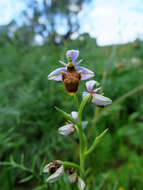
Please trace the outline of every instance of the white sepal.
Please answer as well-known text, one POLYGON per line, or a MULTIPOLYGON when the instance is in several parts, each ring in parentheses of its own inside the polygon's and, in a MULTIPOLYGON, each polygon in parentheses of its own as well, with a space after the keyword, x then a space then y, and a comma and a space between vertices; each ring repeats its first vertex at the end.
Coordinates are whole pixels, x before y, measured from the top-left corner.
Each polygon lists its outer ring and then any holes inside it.
POLYGON ((79 190, 84 190, 85 186, 85 184, 83 180, 79 177, 78 178, 78 186, 79 190))
POLYGON ((74 128, 72 123, 68 123, 68 124, 63 126, 58 129, 58 130, 61 135, 68 136, 74 133, 75 129, 76 128, 74 128))

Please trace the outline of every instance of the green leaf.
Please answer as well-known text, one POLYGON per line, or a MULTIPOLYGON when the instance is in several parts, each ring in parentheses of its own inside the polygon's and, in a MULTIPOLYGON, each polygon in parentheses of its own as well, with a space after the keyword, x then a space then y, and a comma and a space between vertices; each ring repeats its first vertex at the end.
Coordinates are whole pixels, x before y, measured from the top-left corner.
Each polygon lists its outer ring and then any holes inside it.
POLYGON ((19 183, 23 183, 28 181, 32 179, 34 176, 32 175, 29 176, 19 181, 19 183))
POLYGON ((21 157, 20 164, 24 166, 24 153, 22 153, 21 157))
POLYGON ((73 119, 71 115, 65 112, 59 108, 57 107, 55 107, 58 112, 63 115, 65 119, 72 122, 73 124, 78 125, 78 123, 73 119))
POLYGON ((82 113, 85 106, 91 97, 91 94, 89 94, 85 96, 82 101, 80 105, 79 112, 78 113, 78 117, 80 123, 82 120, 82 113))
POLYGON ((31 190, 43 190, 47 189, 47 187, 44 183, 44 185, 39 186, 31 190))
POLYGON ((100 135, 96 137, 92 145, 91 146, 85 153, 86 156, 94 151, 94 150, 102 139, 106 133, 107 133, 108 129, 105 129, 100 135))

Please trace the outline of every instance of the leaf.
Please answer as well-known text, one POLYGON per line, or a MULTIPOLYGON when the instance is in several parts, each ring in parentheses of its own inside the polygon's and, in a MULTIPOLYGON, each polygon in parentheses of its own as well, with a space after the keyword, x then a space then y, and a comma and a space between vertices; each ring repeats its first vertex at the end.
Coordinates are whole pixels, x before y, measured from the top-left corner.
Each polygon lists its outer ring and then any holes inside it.
POLYGON ((86 151, 85 155, 87 155, 93 152, 94 150, 102 139, 106 133, 107 133, 108 129, 105 129, 100 135, 96 137, 93 143, 90 148, 86 151))
POLYGON ((133 122, 139 115, 139 113, 137 112, 132 113, 129 117, 129 123, 133 123, 133 122))
POLYGON ((59 108, 57 107, 55 107, 57 111, 63 115, 65 119, 72 122, 73 124, 78 125, 78 123, 73 119, 71 115, 65 112, 59 108))
POLYGON ((24 166, 24 153, 22 153, 21 157, 20 164, 24 166))
POLYGON ((32 175, 29 176, 19 181, 19 183, 23 183, 28 181, 32 179, 34 176, 32 175))

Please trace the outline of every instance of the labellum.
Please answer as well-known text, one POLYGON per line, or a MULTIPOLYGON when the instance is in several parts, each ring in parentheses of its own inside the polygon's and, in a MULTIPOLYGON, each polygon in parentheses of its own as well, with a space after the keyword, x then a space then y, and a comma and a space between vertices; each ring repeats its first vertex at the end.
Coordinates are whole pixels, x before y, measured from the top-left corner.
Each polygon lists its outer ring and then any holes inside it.
POLYGON ((54 162, 50 163, 49 168, 49 173, 52 174, 56 172, 58 168, 60 168, 62 164, 56 161, 52 161, 54 162))
POLYGON ((67 71, 66 73, 62 73, 62 79, 64 83, 66 90, 70 93, 76 93, 78 88, 79 82, 81 78, 81 76, 80 72, 76 72, 75 66, 71 63, 67 65, 67 71))

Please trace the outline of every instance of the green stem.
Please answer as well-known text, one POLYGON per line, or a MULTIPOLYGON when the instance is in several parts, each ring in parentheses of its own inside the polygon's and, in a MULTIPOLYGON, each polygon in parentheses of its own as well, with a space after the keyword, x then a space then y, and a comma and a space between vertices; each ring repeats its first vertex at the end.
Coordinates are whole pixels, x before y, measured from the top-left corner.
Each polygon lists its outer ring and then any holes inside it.
POLYGON ((75 93, 74 98, 74 100, 76 105, 77 111, 79 108, 79 100, 77 94, 78 93, 75 93))
POLYGON ((84 162, 85 160, 84 153, 80 148, 80 175, 83 179, 84 175, 84 162))
MULTIPOLYGON (((78 111, 78 123, 74 122, 73 122, 75 125, 75 129, 76 127, 79 137, 79 141, 80 145, 79 149, 80 163, 80 175, 83 179, 84 175, 84 167, 85 157, 86 147, 87 149, 86 137, 83 131, 82 126, 82 113, 84 109, 85 106, 91 97, 91 95, 90 94, 85 97, 82 101, 79 107, 79 103, 77 94, 76 93, 74 96, 74 97, 78 111)), ((71 118, 70 119, 71 121, 71 118)))
POLYGON ((84 173, 85 165, 84 167, 85 159, 85 153, 87 145, 86 140, 86 138, 84 132, 82 128, 82 114, 85 106, 91 97, 90 93, 89 95, 86 96, 82 101, 79 108, 78 115, 78 123, 79 121, 78 126, 79 132, 80 148, 80 175, 83 179, 84 177, 84 173))
POLYGON ((80 123, 78 126, 79 131, 79 135, 80 147, 80 176, 83 177, 84 173, 84 166, 85 156, 84 158, 85 145, 84 134, 82 129, 82 125, 80 123))
POLYGON ((76 164, 71 162, 65 161, 63 163, 64 167, 71 167, 76 169, 80 171, 80 169, 79 165, 76 164))

